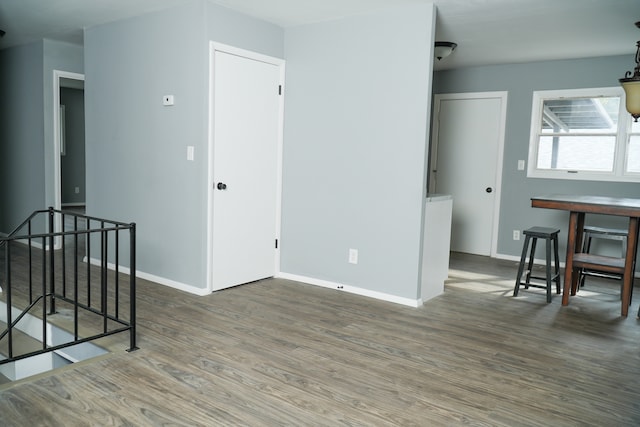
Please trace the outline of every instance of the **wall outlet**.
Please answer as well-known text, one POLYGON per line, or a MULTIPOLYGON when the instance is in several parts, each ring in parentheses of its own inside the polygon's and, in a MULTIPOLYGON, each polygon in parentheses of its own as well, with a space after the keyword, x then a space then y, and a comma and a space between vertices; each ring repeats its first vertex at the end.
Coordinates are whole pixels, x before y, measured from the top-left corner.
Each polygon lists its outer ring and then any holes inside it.
POLYGON ((75 194, 79 194, 80 190, 79 187, 75 187, 75 194))
POLYGON ((349 249, 348 262, 351 264, 358 264, 358 250, 356 249, 349 249))
POLYGON ((525 170, 525 160, 518 160, 517 167, 518 170, 521 171, 525 170))
POLYGON ((513 230, 513 240, 520 240, 520 230, 513 230))

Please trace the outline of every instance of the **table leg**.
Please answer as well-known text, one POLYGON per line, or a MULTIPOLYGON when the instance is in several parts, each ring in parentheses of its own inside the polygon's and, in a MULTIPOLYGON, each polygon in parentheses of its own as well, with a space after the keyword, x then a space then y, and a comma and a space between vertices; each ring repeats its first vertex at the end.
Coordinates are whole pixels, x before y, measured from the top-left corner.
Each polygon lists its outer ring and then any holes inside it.
POLYGON ((568 305, 570 292, 572 287, 573 265, 573 259, 576 248, 576 227, 578 220, 578 213, 573 211, 570 212, 568 231, 566 260, 565 265, 565 274, 563 292, 562 301, 562 305, 568 305))
POLYGON ((625 267, 623 277, 623 283, 621 303, 621 315, 626 317, 628 313, 628 308, 630 303, 631 287, 633 285, 634 277, 634 267, 635 253, 637 248, 638 230, 638 217, 630 217, 629 222, 627 248, 625 256, 625 267))
MULTIPOLYGON (((585 224, 585 213, 579 212, 577 215, 577 219, 575 229, 575 244, 574 248, 573 253, 581 253, 583 248, 584 222, 585 224)), ((571 296, 576 295, 578 287, 578 282, 580 278, 580 268, 572 268, 571 291, 571 296)))

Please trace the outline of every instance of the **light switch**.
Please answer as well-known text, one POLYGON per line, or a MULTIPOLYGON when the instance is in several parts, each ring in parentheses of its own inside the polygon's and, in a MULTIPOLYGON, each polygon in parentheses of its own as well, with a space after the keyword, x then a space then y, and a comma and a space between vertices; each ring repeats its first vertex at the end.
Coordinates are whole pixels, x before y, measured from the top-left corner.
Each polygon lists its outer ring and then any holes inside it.
POLYGON ((525 160, 518 160, 517 166, 518 170, 522 171, 523 170, 525 169, 525 160))
POLYGON ((187 160, 192 161, 194 160, 194 146, 187 146, 187 160))
POLYGON ((174 104, 174 96, 172 95, 167 95, 163 96, 163 105, 166 106, 173 106, 174 104))

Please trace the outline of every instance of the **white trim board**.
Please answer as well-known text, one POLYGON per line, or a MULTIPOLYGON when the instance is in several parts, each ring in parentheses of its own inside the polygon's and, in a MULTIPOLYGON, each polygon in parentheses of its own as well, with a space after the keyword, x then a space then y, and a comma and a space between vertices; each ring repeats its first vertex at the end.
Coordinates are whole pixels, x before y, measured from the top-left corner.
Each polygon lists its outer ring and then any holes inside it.
POLYGON ((337 290, 363 296, 416 308, 422 306, 423 303, 421 299, 414 299, 406 298, 384 293, 357 287, 324 280, 307 277, 294 274, 280 272, 276 274, 276 278, 284 279, 337 290))
MULTIPOLYGON (((136 273, 136 278, 142 279, 165 286, 200 296, 204 296, 212 293, 206 288, 200 288, 173 280, 137 270, 136 273)), ((123 274, 130 275, 130 268, 123 266, 118 266, 118 271, 123 274)), ((101 266, 100 260, 95 258, 91 258, 91 265, 101 266)), ((115 263, 107 263, 107 269, 115 271, 115 263)), ((83 261, 86 262, 86 256, 83 261)))
MULTIPOLYGON (((415 299, 406 298, 384 293, 324 280, 312 278, 305 276, 279 272, 281 273, 276 273, 275 278, 283 279, 346 292, 357 295, 363 296, 416 308, 421 307, 424 302, 420 299, 415 299)), ((169 279, 143 272, 137 270, 136 277, 196 295, 203 296, 211 294, 208 288, 199 288, 169 279)), ((119 266, 118 271, 124 274, 130 275, 129 267, 119 266)), ((101 265, 100 260, 91 257, 91 264, 97 266, 101 265)), ((115 270, 115 264, 111 263, 107 263, 107 268, 111 270, 115 270)))

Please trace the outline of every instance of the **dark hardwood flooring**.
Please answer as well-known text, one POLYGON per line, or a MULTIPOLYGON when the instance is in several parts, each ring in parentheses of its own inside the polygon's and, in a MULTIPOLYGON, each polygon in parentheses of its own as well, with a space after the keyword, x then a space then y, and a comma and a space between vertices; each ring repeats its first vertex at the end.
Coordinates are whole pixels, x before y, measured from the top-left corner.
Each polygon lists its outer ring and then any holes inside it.
POLYGON ((0 426, 450 426, 640 426, 640 325, 636 317, 640 292, 632 305, 629 318, 620 317, 619 282, 593 279, 563 308, 559 294, 547 305, 543 289, 522 290, 518 298, 512 298, 517 263, 453 253, 445 293, 417 309, 285 280, 265 280, 198 297, 140 279, 138 294, 139 350, 127 354, 128 336, 112 337, 107 344, 113 354, 0 388, 0 426))

